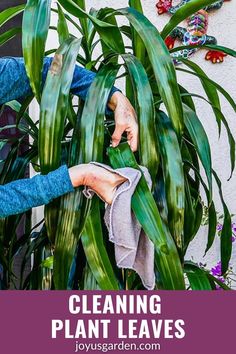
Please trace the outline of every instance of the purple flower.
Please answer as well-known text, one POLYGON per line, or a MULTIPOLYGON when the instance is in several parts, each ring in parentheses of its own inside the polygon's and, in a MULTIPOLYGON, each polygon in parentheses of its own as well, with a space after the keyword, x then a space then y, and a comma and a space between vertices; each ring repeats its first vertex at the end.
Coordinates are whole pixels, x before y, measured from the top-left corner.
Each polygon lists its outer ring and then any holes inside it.
POLYGON ((222 268, 221 265, 221 261, 219 261, 216 266, 211 268, 211 272, 213 276, 220 277, 221 275, 222 268))
MULTIPOLYGON (((219 261, 216 266, 211 268, 211 274, 217 278, 221 283, 225 283, 225 281, 226 281, 224 277, 223 278, 221 274, 222 268, 221 261, 219 261)), ((216 290, 221 290, 221 288, 217 283, 216 286, 216 290)))
POLYGON ((232 239, 232 243, 236 241, 236 238, 233 234, 231 241, 232 239))
POLYGON ((218 223, 217 226, 217 231, 222 231, 223 225, 220 223, 218 223))
POLYGON ((232 229, 233 233, 235 233, 236 235, 236 223, 235 222, 231 224, 232 229))

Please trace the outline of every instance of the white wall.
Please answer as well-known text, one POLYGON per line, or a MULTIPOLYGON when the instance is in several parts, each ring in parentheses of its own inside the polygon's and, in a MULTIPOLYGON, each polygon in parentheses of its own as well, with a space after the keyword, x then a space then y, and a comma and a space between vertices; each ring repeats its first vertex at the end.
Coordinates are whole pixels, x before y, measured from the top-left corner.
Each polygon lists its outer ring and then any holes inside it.
MULTIPOLYGON (((202 101, 196 100, 198 114, 204 125, 208 135, 213 153, 213 165, 222 180, 225 198, 230 208, 231 212, 236 214, 236 172, 230 181, 227 181, 230 173, 229 156, 229 152, 226 135, 223 128, 221 139, 218 139, 217 127, 215 121, 215 119, 210 107, 202 101)), ((218 40, 218 44, 230 47, 236 50, 236 41, 235 37, 236 29, 236 0, 232 0, 229 2, 225 2, 221 9, 210 14, 208 34, 216 36, 218 40)), ((236 98, 236 60, 230 56, 226 57, 224 63, 214 65, 204 59, 206 51, 202 49, 191 59, 201 66, 204 71, 228 91, 235 100, 236 98)), ((166 14, 158 16, 155 8, 156 0, 143 0, 142 2, 145 15, 154 23, 160 31, 166 22, 170 17, 166 14)), ((193 242, 187 257, 198 261, 202 260, 203 253, 206 243, 206 229, 203 228, 197 239, 193 242)), ((98 8, 107 6, 117 8, 126 7, 129 0, 105 0, 101 1, 89 0, 86 2, 88 10, 92 7, 98 8)), ((186 74, 180 74, 179 80, 183 86, 189 89, 190 92, 198 93, 202 95, 203 91, 198 80, 186 74)), ((224 99, 222 97, 222 109, 229 123, 232 133, 236 138, 236 115, 224 99)), ((219 246, 217 241, 207 257, 208 266, 215 264, 219 254, 219 246)), ((48 48, 57 47, 57 40, 54 34, 50 34, 48 42, 48 48)), ((217 190, 215 187, 214 192, 217 201, 216 206, 217 210, 221 213, 222 209, 218 196, 217 190)), ((32 106, 32 113, 34 114, 36 106, 32 106)))

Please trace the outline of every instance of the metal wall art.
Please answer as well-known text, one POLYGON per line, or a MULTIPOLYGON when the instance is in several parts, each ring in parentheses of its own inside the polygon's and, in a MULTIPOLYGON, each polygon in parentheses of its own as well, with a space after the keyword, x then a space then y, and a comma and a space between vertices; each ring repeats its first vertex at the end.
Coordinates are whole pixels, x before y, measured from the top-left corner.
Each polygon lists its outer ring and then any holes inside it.
MULTIPOLYGON (((199 48, 192 48, 188 46, 194 46, 213 45, 217 44, 217 39, 214 37, 207 34, 209 17, 209 13, 213 10, 219 10, 222 6, 225 1, 231 1, 229 0, 219 0, 214 3, 195 13, 187 18, 187 24, 186 28, 178 26, 172 32, 165 40, 168 49, 173 49, 176 39, 180 40, 185 47, 186 45, 186 49, 182 49, 172 53, 171 54, 176 64, 179 63, 180 58, 188 59, 192 54, 196 52, 199 48)), ((172 0, 159 0, 156 5, 159 15, 166 13, 173 14, 184 5, 191 0, 183 0, 175 6, 172 5, 172 0)), ((209 60, 213 63, 220 63, 224 61, 226 54, 220 51, 216 50, 209 50, 206 54, 205 59, 209 60)))

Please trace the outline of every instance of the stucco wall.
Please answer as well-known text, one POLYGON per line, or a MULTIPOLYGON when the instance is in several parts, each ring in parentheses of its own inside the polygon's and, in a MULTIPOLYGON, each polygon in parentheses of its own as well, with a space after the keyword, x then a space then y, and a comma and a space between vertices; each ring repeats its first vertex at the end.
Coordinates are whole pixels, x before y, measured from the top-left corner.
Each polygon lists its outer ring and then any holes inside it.
MULTIPOLYGON (((224 128, 222 130, 221 139, 218 138, 217 128, 214 116, 209 105, 198 99, 196 102, 198 114, 204 125, 209 138, 213 153, 213 165, 222 180, 225 198, 230 208, 231 212, 236 214, 236 172, 233 177, 230 181, 227 181, 230 173, 229 156, 229 150, 227 142, 227 138, 224 128)), ((236 49, 236 41, 235 37, 236 29, 236 0, 232 0, 224 3, 223 7, 219 10, 211 13, 209 17, 209 26, 208 33, 218 38, 218 44, 227 46, 236 49)), ((231 95, 236 100, 236 60, 228 56, 223 64, 212 64, 204 59, 206 51, 202 50, 195 54, 192 60, 199 64, 207 74, 225 88, 231 95)), ((169 17, 167 14, 158 17, 155 6, 156 0, 143 0, 142 2, 145 15, 156 25, 158 29, 162 29, 169 17)), ((188 259, 192 258, 197 261, 201 261, 206 243, 206 230, 204 227, 192 244, 187 255, 188 259)), ((203 91, 199 81, 191 76, 180 73, 179 80, 182 85, 189 89, 190 92, 198 93, 202 95, 203 91)), ((128 0, 105 0, 101 1, 87 0, 87 10, 91 7, 99 8, 104 6, 118 8, 127 6, 128 0)), ((226 101, 222 97, 222 109, 229 123, 232 133, 236 138, 236 115, 226 101)), ((219 245, 217 240, 206 258, 209 266, 214 265, 218 259, 219 253, 219 245)), ((48 49, 57 46, 57 40, 54 34, 50 34, 48 42, 48 49)), ((216 207, 219 212, 223 211, 219 201, 217 189, 213 188, 217 200, 216 207)), ((36 106, 31 107, 33 113, 36 117, 36 106)), ((234 260, 236 260, 236 255, 234 251, 234 260)))

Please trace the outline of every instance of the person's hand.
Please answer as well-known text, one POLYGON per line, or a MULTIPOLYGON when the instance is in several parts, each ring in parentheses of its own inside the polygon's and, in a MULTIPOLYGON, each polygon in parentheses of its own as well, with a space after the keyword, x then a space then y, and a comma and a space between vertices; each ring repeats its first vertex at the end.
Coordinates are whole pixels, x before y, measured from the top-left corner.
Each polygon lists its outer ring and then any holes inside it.
POLYGON ((127 180, 125 177, 115 171, 111 171, 101 166, 96 165, 92 164, 82 164, 76 166, 70 167, 68 170, 70 179, 73 187, 87 186, 96 192, 99 197, 108 204, 112 204, 116 189, 118 186, 127 180))
POLYGON ((115 123, 115 128, 114 132, 112 136, 112 146, 115 147, 119 145, 122 135, 125 131, 127 134, 127 140, 129 144, 132 151, 136 151, 138 147, 138 126, 136 113, 128 98, 119 92, 115 92, 108 103, 109 108, 114 111, 115 123))

